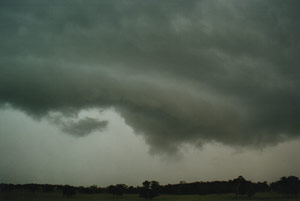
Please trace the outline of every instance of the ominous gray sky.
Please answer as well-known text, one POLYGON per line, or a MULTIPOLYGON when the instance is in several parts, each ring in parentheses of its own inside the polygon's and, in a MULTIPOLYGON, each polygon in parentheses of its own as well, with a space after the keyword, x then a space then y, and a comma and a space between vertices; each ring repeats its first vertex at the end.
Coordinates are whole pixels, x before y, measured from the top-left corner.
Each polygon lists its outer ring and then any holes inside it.
POLYGON ((0 114, 0 182, 26 182, 88 184, 92 183, 106 185, 117 182, 137 184, 148 177, 164 182, 176 182, 180 180, 213 179, 228 179, 242 174, 254 180, 271 180, 287 174, 300 175, 299 169, 300 161, 294 158, 300 151, 300 93, 299 69, 300 2, 296 0, 285 1, 275 0, 209 0, 187 1, 178 0, 154 1, 121 0, 85 1, 75 0, 57 1, 0 1, 0 103, 1 107, 0 114), (283 161, 291 159, 289 163, 283 161))

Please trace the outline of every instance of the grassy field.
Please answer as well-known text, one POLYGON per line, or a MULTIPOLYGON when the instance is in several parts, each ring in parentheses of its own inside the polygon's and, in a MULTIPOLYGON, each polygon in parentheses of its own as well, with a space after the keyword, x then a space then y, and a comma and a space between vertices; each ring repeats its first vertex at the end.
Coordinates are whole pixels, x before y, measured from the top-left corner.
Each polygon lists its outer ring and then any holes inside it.
MULTIPOLYGON (((69 198, 63 197, 61 193, 55 192, 57 193, 50 193, 38 192, 34 193, 26 192, 18 192, 14 192, 4 193, 0 193, 0 201, 143 201, 146 199, 139 198, 138 195, 126 195, 119 197, 113 196, 109 194, 77 194, 69 198)), ((198 195, 162 195, 153 199, 155 201, 221 201, 236 200, 233 194, 226 194, 222 195, 208 195, 204 196, 198 195)), ((299 201, 300 198, 294 198, 288 199, 276 194, 272 193, 258 193, 251 199, 244 197, 239 198, 238 200, 265 201, 282 201, 286 200, 293 201, 299 201)))

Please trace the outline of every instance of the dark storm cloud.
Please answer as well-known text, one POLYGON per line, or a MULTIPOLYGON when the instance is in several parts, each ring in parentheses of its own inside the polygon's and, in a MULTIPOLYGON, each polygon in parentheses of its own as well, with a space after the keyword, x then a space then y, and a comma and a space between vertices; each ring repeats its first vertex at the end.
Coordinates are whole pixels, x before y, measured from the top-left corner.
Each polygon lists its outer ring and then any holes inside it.
MULTIPOLYGON (((299 63, 299 40, 300 30, 299 1, 238 0, 177 1, 71 1, 27 1, 21 4, 12 1, 1 3, 0 18, 1 29, 0 70, 0 102, 9 104, 26 112, 35 117, 48 116, 50 112, 60 112, 64 114, 91 107, 106 108, 114 108, 137 133, 144 136, 153 153, 176 152, 181 145, 186 143, 198 146, 206 142, 215 141, 234 146, 263 146, 299 136, 300 124, 299 63)), ((86 131, 92 131, 93 126, 102 124, 93 120, 94 124, 86 130, 86 122, 67 125, 65 129, 81 133, 82 129, 86 131)))
POLYGON ((86 117, 85 119, 81 119, 77 121, 67 121, 63 122, 61 121, 57 121, 57 123, 63 132, 65 132, 78 137, 85 136, 95 131, 101 131, 106 127, 108 122, 106 121, 100 121, 94 118, 86 117))

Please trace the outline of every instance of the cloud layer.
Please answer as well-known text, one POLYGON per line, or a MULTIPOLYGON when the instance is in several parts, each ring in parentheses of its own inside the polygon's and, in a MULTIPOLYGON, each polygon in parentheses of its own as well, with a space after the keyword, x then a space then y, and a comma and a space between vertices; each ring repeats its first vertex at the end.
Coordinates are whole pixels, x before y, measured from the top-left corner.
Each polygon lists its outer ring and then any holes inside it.
POLYGON ((68 116, 65 116, 61 114, 51 114, 47 115, 47 120, 56 125, 60 128, 60 130, 66 133, 73 135, 77 137, 83 137, 93 132, 97 131, 101 131, 107 127, 108 121, 101 121, 95 118, 87 117, 83 118, 79 118, 78 115, 71 117, 67 115, 68 116))
MULTIPOLYGON (((300 133, 300 113, 299 52, 300 18, 298 10, 300 6, 299 1, 237 0, 207 0, 186 2, 176 1, 88 1, 27 1, 23 3, 2 1, 0 8, 1 39, 0 62, 0 103, 7 103, 35 117, 47 117, 52 112, 59 112, 66 115, 87 108, 114 108, 137 133, 144 136, 153 153, 174 153, 183 144, 201 145, 206 142, 215 141, 232 146, 263 146, 298 137, 300 133)), ((75 123, 64 125, 63 131, 84 135, 98 128, 102 129, 108 123, 92 119, 85 119, 75 123)))

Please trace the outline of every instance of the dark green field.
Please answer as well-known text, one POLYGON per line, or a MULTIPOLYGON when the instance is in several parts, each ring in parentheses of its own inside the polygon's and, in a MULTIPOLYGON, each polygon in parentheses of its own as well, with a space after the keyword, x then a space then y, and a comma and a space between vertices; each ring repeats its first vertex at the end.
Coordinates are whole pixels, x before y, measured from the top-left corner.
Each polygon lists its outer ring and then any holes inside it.
MULTIPOLYGON (((107 194, 77 194, 69 198, 63 197, 61 193, 55 192, 57 193, 49 193, 39 192, 35 193, 27 192, 23 192, 19 191, 21 192, 17 192, 1 193, 0 201, 73 201, 117 201, 121 200, 126 201, 145 201, 137 195, 126 195, 118 197, 107 194)), ((205 195, 207 196, 199 195, 162 195, 153 199, 155 201, 219 201, 236 200, 233 194, 226 194, 222 195, 205 195)), ((257 200, 266 201, 283 201, 287 200, 291 201, 300 200, 300 198, 285 198, 280 195, 273 193, 257 193, 254 197, 250 199, 246 197, 242 197, 237 200, 246 200, 259 201, 257 200)))

